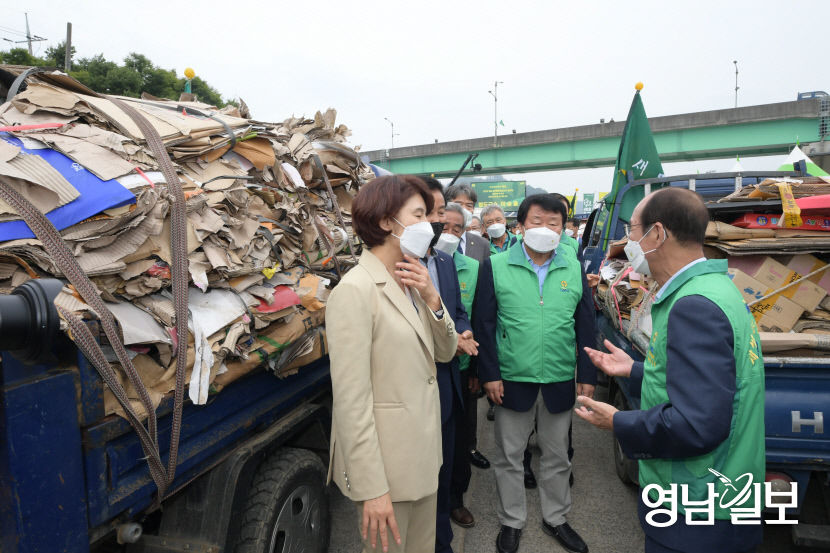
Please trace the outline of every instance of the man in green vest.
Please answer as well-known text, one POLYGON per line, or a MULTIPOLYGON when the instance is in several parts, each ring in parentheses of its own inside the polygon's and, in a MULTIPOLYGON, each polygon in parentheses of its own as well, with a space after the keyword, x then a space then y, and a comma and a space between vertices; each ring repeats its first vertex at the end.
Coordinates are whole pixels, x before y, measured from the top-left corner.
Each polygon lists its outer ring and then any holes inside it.
POLYGON ((567 213, 562 203, 547 194, 528 196, 521 204, 517 214, 523 237, 523 242, 491 257, 482 263, 473 315, 474 331, 479 343, 479 377, 490 399, 497 405, 494 424, 496 452, 492 459, 499 497, 497 509, 501 527, 496 543, 498 553, 516 553, 527 518, 527 512, 522 459, 530 433, 538 421, 537 443, 541 449, 539 487, 544 530, 569 551, 587 553, 588 547, 566 520, 571 507, 569 480, 571 465, 567 455, 568 435, 576 393, 592 397, 597 373, 583 348, 593 343, 595 326, 593 303, 584 273, 573 248, 559 242, 567 213))
POLYGON ((645 552, 684 552, 729 553, 754 551, 763 538, 760 520, 755 524, 732 524, 733 508, 754 508, 756 500, 765 504, 753 484, 765 482, 764 366, 757 327, 741 294, 728 277, 726 260, 705 260, 702 248, 709 215, 697 193, 681 188, 664 188, 646 197, 637 205, 627 229, 629 242, 625 250, 635 272, 652 276, 660 286, 651 309, 652 334, 644 362, 637 362, 606 340, 607 353, 586 349, 595 365, 611 376, 625 377, 641 384, 641 410, 617 412, 612 406, 579 396, 577 415, 599 427, 612 430, 626 455, 639 460, 640 500, 638 512, 646 537, 645 552), (707 512, 700 502, 712 502, 712 512, 707 512))
POLYGON ((481 212, 482 224, 490 241, 490 251, 492 255, 506 251, 517 242, 516 236, 507 230, 507 221, 502 208, 497 204, 492 204, 484 207, 481 212))

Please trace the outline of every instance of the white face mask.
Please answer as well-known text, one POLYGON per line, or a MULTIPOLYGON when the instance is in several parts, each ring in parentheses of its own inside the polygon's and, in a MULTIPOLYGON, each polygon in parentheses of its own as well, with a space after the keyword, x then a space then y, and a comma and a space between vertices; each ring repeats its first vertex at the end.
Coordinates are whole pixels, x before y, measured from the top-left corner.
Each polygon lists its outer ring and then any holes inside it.
POLYGON ((523 236, 523 240, 527 247, 536 252, 541 253, 547 253, 556 249, 560 241, 560 234, 546 227, 538 227, 536 228, 526 229, 523 236))
POLYGON ((467 232, 473 235, 481 237, 481 232, 477 230, 468 230, 467 232))
POLYGON ((466 209, 462 209, 462 210, 464 217, 464 226, 465 228, 469 226, 471 224, 473 215, 468 211, 466 209))
POLYGON ((393 219, 400 225, 405 228, 400 236, 393 233, 391 234, 399 239, 402 253, 421 259, 426 255, 434 235, 433 229, 430 223, 426 221, 419 222, 408 226, 405 226, 396 219, 393 219))
POLYGON ((653 228, 653 224, 638 241, 629 241, 624 248, 624 253, 631 264, 632 270, 645 276, 651 276, 651 272, 645 255, 653 252, 660 247, 644 252, 640 244, 640 243, 653 228))
POLYGON ((489 237, 493 239, 497 239, 501 237, 505 234, 506 230, 506 225, 502 223, 496 223, 487 227, 487 232, 489 237))
POLYGON ((452 256, 457 250, 458 246, 460 243, 460 238, 454 235, 447 233, 442 233, 434 247, 434 248, 447 254, 452 256))
POLYGON ((565 232, 566 235, 570 237, 573 237, 574 235, 574 231, 571 229, 566 229, 565 232))

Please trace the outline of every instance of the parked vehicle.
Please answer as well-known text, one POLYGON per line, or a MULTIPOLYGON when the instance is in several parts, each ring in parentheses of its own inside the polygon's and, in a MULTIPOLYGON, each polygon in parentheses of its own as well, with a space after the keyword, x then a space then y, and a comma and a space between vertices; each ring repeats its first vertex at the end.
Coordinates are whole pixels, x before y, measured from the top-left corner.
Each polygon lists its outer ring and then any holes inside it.
MULTIPOLYGON (((794 357, 765 355, 766 390, 765 401, 767 481, 786 488, 791 481, 798 483, 798 507, 789 511, 798 514, 800 523, 792 528, 795 544, 830 547, 830 526, 815 524, 826 517, 826 506, 830 504, 830 437, 824 424, 825 417, 830 414, 830 357, 794 357)), ((603 203, 592 215, 584 239, 584 261, 587 272, 597 273, 610 243, 622 239, 625 235, 618 208, 624 195, 640 187, 647 194, 654 188, 668 185, 688 188, 697 192, 707 201, 720 199, 748 184, 757 184, 769 177, 803 177, 803 172, 743 172, 654 178, 628 182, 618 193, 615 206, 610 209, 603 203)), ((640 332, 630 332, 629 321, 622 320, 622 327, 602 312, 597 312, 597 345, 602 349, 605 338, 637 360, 643 360, 649 338, 640 332)), ((619 410, 640 409, 639 389, 632 386, 627 378, 614 378, 609 381, 609 401, 619 410)), ((626 484, 638 483, 637 462, 625 457, 619 444, 614 440, 613 448, 617 475, 626 484)), ((712 217, 745 213, 751 206, 745 202, 708 203, 712 217)), ((780 214, 780 201, 776 208, 780 214)))
MULTIPOLYGON (((156 552, 184 551, 201 553, 283 551, 326 552, 330 533, 325 464, 328 454, 330 384, 327 357, 301 368, 298 374, 282 379, 260 369, 228 386, 201 407, 187 403, 184 408, 178 467, 171 494, 159 506, 155 504, 156 490, 137 436, 126 420, 113 415, 104 417, 104 388, 100 377, 59 329, 52 298, 63 285, 57 280, 39 279, 28 282, 0 300, 0 437, 0 551, 8 553, 112 551, 117 541, 129 551, 156 552)), ((165 399, 158 410, 159 443, 163 461, 169 447, 172 398, 165 399)))

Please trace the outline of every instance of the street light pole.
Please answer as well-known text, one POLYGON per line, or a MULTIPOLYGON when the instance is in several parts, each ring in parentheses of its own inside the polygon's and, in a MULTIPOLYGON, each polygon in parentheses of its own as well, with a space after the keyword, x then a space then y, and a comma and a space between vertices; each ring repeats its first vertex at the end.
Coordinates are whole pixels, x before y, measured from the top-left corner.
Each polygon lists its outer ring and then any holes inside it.
POLYGON ((391 147, 394 148, 394 139, 395 135, 394 128, 394 124, 388 117, 384 117, 385 120, 390 124, 391 128, 391 147))
POLYGON ((498 84, 503 84, 503 81, 495 81, 493 90, 487 92, 494 98, 494 147, 498 147, 498 104, 497 106, 498 98, 498 94, 497 90, 498 88, 498 84))
POLYGON ((738 69, 737 60, 733 60, 733 62, 735 66, 735 108, 739 107, 738 106, 738 92, 739 88, 738 83, 738 69))

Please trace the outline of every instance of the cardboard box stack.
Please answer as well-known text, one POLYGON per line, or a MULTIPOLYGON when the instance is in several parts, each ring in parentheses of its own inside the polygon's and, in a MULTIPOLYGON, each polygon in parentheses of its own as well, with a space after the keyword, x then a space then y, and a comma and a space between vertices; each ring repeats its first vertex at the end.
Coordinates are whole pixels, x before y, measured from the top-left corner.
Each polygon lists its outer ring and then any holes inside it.
MULTIPOLYGON (((252 119, 244 104, 220 109, 196 102, 176 102, 146 97, 121 99, 140 112, 158 132, 176 168, 186 199, 190 322, 188 357, 189 397, 196 403, 262 364, 280 376, 296 372, 301 365, 325 354, 323 320, 330 285, 355 262, 360 248, 351 228, 351 202, 360 185, 375 175, 346 142, 350 130, 335 122, 336 111, 319 112, 312 118, 293 117, 274 124, 252 119)), ((126 345, 155 405, 174 387, 173 328, 176 324, 171 292, 170 199, 160 168, 136 124, 113 102, 60 73, 39 73, 28 79, 26 88, 0 107, 0 173, 3 183, 18 190, 52 221, 118 321, 126 345)), ((63 275, 15 210, 0 200, 0 293, 7 293, 30 278, 63 275)), ((68 284, 56 302, 91 322, 97 317, 68 284)), ((107 412, 123 414, 113 396, 107 395, 107 412)), ((131 398, 138 397, 127 380, 123 379, 131 398)), ((131 402, 140 413, 141 403, 131 402)))
MULTIPOLYGON (((707 229, 705 255, 711 258, 726 258, 729 266, 728 274, 742 294, 761 331, 763 351, 770 355, 797 356, 830 356, 830 267, 824 257, 830 258, 830 183, 821 178, 809 177, 800 181, 768 179, 758 185, 747 186, 719 202, 734 202, 760 200, 780 200, 782 192, 793 200, 788 206, 786 198, 781 212, 775 213, 766 205, 766 212, 726 216, 725 220, 711 221, 707 229)), ((625 274, 626 266, 621 264, 623 242, 611 247, 606 265, 608 269, 599 287, 598 299, 612 320, 632 338, 635 330, 646 336, 650 334, 650 300, 658 285, 647 278, 642 286, 638 275, 625 274)), ((748 209, 757 209, 758 204, 748 205, 748 209)))

